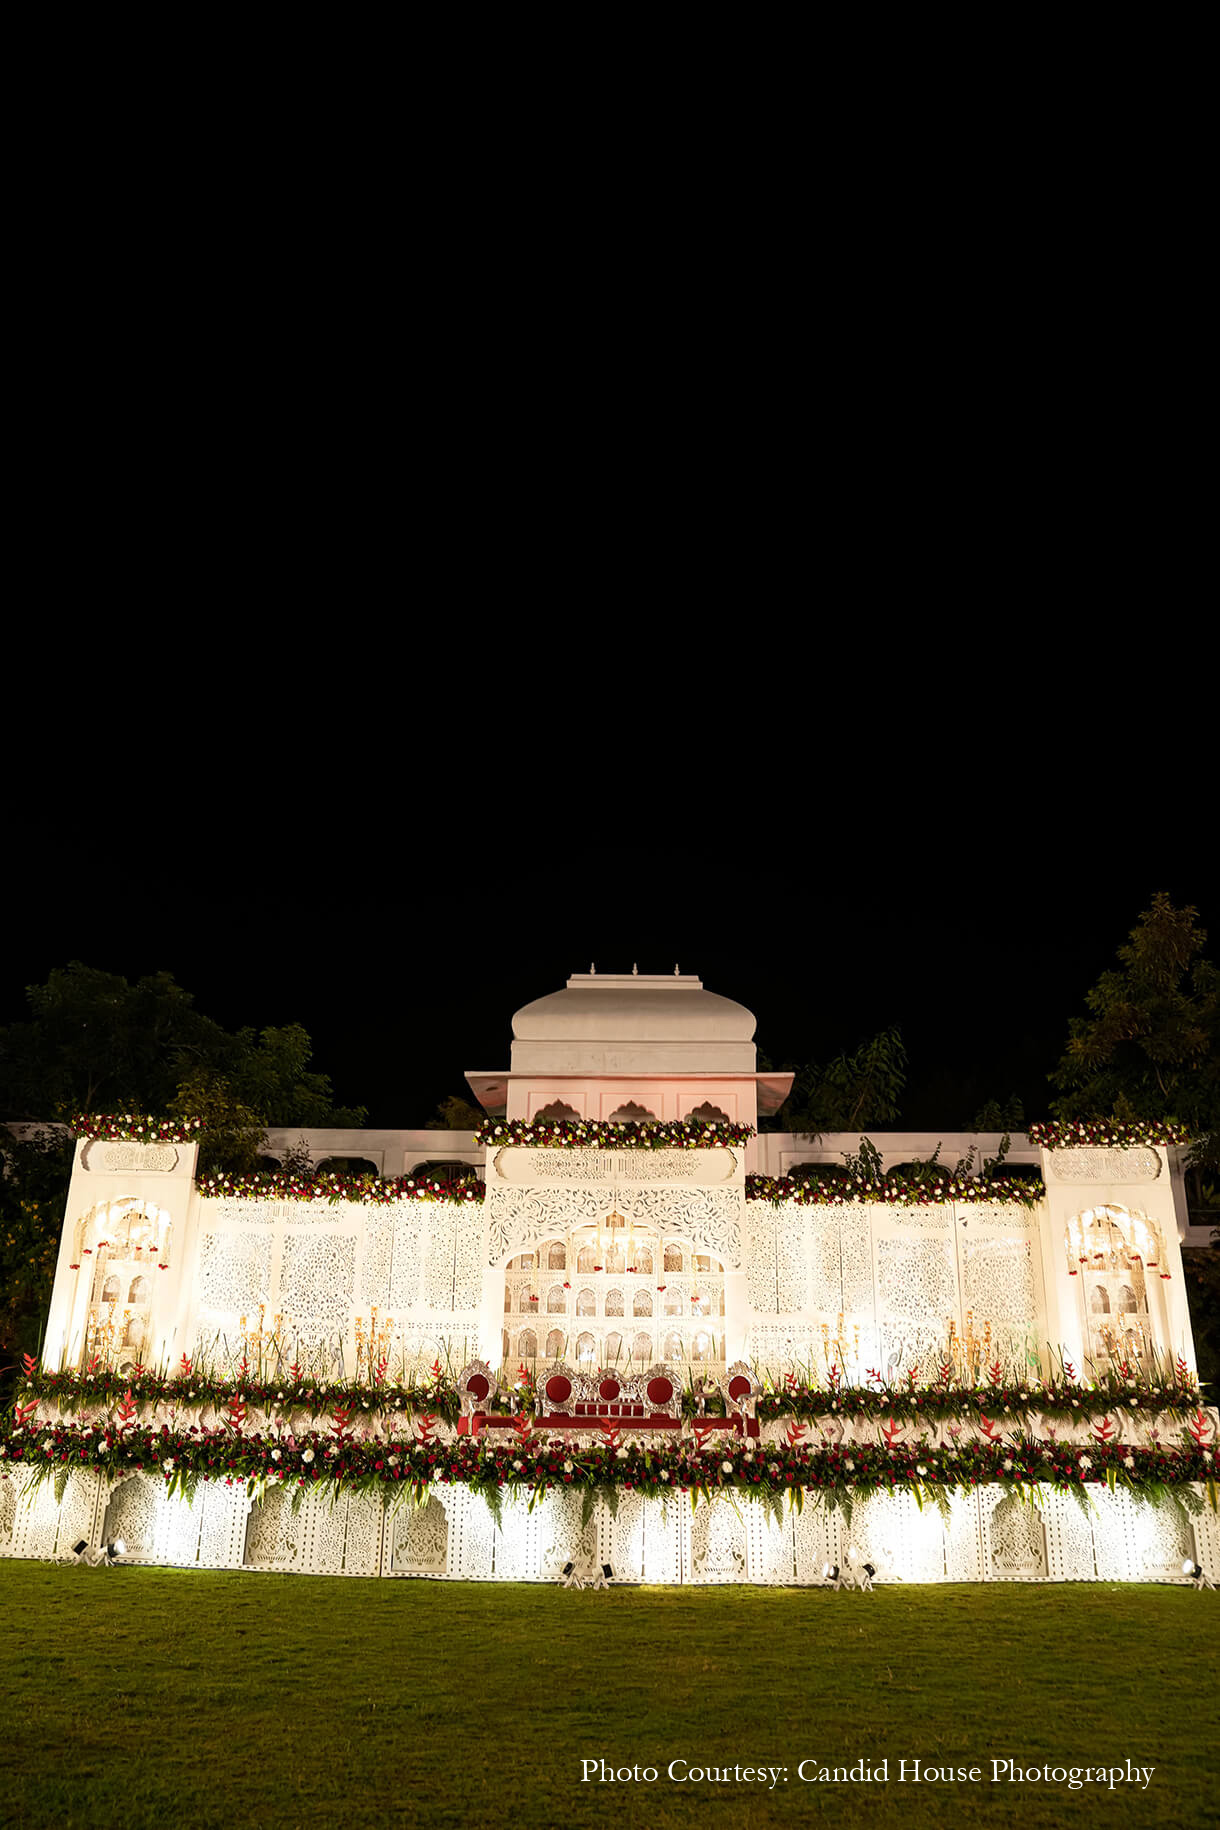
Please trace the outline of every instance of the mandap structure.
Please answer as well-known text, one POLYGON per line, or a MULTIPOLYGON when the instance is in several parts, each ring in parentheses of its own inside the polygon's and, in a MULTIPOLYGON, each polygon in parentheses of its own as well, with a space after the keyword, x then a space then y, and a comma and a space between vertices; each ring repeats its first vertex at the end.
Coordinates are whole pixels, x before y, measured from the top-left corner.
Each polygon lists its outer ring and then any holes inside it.
POLYGON ((808 1137, 756 1130, 784 1102, 791 1075, 757 1071, 751 1012, 679 973, 577 976, 515 1015, 510 1069, 468 1074, 486 1118, 478 1130, 270 1133, 268 1169, 242 1178, 197 1175, 198 1127, 138 1116, 82 1117, 46 1340, 0 1433, 0 1554, 41 1557, 122 1540, 129 1561, 363 1575, 542 1580, 610 1567, 617 1581, 770 1583, 1040 1579, 1176 1580, 1220 1561, 1214 1468, 1218 1418, 1198 1389, 1182 1275, 1184 1135, 1171 1126, 1035 1126, 1003 1152, 1000 1138, 808 1137))

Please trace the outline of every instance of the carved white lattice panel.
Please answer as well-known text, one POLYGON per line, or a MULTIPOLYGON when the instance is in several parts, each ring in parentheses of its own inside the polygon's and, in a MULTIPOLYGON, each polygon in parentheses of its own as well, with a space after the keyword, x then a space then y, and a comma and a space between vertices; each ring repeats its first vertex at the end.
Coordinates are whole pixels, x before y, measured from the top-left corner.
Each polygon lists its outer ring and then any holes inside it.
POLYGON ((246 1525, 243 1563, 246 1568, 281 1571, 307 1568, 306 1553, 309 1530, 309 1495, 296 1514, 292 1512, 290 1494, 283 1488, 269 1491, 250 1507, 246 1525))
POLYGON ((1193 1555, 1194 1539, 1190 1521, 1182 1508, 1167 1498, 1162 1504, 1137 1503, 1134 1522, 1137 1562, 1136 1579, 1142 1581, 1181 1581, 1183 1561, 1193 1555))
POLYGON ((1197 1485, 1194 1490, 1204 1499, 1205 1512, 1192 1517, 1192 1529, 1195 1545, 1195 1559, 1214 1580, 1220 1582, 1220 1515, 1212 1511, 1207 1502, 1205 1490, 1197 1485))
POLYGON ((960 1247, 962 1258, 965 1308, 973 1310, 976 1329, 980 1330, 984 1321, 991 1320, 994 1336, 1013 1329, 1025 1335, 1037 1322, 1037 1307, 1030 1239, 989 1238, 985 1235, 961 1240, 960 1247))
POLYGON ((811 1209, 795 1204, 787 1204, 777 1212, 775 1253, 776 1259, 777 1307, 780 1314, 801 1314, 807 1311, 809 1302, 809 1284, 808 1263, 809 1255, 807 1218, 811 1209))
POLYGON ((528 1511, 528 1500, 505 1495, 502 1501, 502 1524, 495 1532, 493 1545, 494 1573, 497 1580, 524 1581, 537 1579, 540 1556, 537 1515, 528 1511))
POLYGON ((306 1566, 312 1573, 338 1575, 344 1573, 344 1552, 348 1511, 353 1496, 344 1494, 332 1505, 320 1496, 309 1495, 302 1509, 303 1516, 308 1511, 309 1532, 305 1547, 306 1566))
POLYGON ((404 1504, 385 1518, 382 1573, 386 1575, 444 1577, 450 1573, 450 1519, 444 1496, 435 1490, 430 1492, 422 1508, 404 1504))
POLYGON ((1136 1500, 1122 1489, 1112 1493, 1098 1485, 1088 1489, 1094 1508, 1092 1528, 1097 1574, 1100 1580, 1133 1581, 1142 1579, 1143 1574, 1136 1500))
MULTIPOLYGON (((102 1543, 120 1539, 126 1544, 126 1558, 131 1562, 195 1561, 194 1552, 184 1559, 171 1556, 183 1537, 191 1535, 190 1530, 174 1532, 168 1516, 168 1507, 163 1514, 164 1483, 147 1476, 134 1474, 123 1479, 111 1489, 105 1505, 100 1535, 102 1543)), ((194 1536, 197 1541, 198 1523, 190 1509, 178 1501, 178 1508, 194 1526, 194 1536)))
POLYGON ((781 1522, 776 1523, 772 1514, 762 1505, 753 1505, 746 1509, 748 1577, 749 1582, 771 1585, 791 1585, 797 1580, 795 1550, 792 1526, 792 1516, 786 1509, 781 1522))
MULTIPOLYGON (((809 1247, 809 1307, 815 1312, 833 1317, 845 1311, 840 1263, 839 1220, 836 1210, 828 1207, 805 1208, 809 1247)), ((789 1204, 780 1212, 799 1211, 794 1204, 789 1204)), ((873 1308, 870 1288, 868 1311, 871 1318, 873 1308)))
POLYGON ((746 1204, 746 1277, 747 1299, 752 1309, 761 1315, 778 1313, 778 1298, 776 1262, 777 1209, 770 1204, 756 1201, 746 1204))
POLYGON ((921 1510, 907 1491, 871 1495, 854 1503, 851 1527, 841 1531, 844 1567, 850 1566, 852 1547, 859 1552, 859 1560, 874 1563, 881 1581, 936 1582, 944 1579, 944 1534, 940 1516, 934 1505, 921 1510))
POLYGON ((949 1321, 958 1315, 958 1295, 952 1236, 948 1232, 942 1237, 880 1237, 877 1242, 878 1284, 878 1319, 881 1330, 886 1371, 891 1377, 918 1364, 929 1364, 947 1340, 949 1321))
MULTIPOLYGON (((205 1232, 200 1243, 197 1285, 200 1307, 210 1315, 235 1321, 243 1314, 256 1315, 259 1303, 270 1297, 273 1233, 269 1226, 240 1231, 205 1232)), ((210 1338, 210 1332, 200 1323, 200 1335, 210 1338)))
POLYGON ((363 1313, 376 1307, 382 1317, 393 1312, 390 1300, 392 1255, 394 1235, 394 1208, 369 1208, 363 1211, 363 1240, 356 1307, 363 1313))
POLYGON ((599 1522, 596 1511, 583 1528, 581 1524, 582 1496, 572 1492, 559 1492, 552 1490, 535 1510, 538 1536, 538 1572, 542 1580, 557 1580, 569 1560, 580 1566, 591 1566, 597 1558, 599 1546, 599 1522))
POLYGON ((987 1486, 981 1508, 983 1535, 983 1566, 985 1578, 991 1580, 1045 1580, 1049 1574, 1046 1528, 1041 1510, 1029 1505, 1017 1493, 1005 1493, 999 1487, 987 1486))
POLYGON ((202 1568, 240 1568, 242 1564, 248 1506, 243 1486, 226 1487, 223 1482, 200 1482, 193 1504, 199 1519, 198 1562, 202 1568))
POLYGON ((455 1207, 453 1292, 452 1307, 455 1312, 477 1312, 482 1304, 485 1217, 482 1205, 473 1203, 465 1207, 455 1207))
MULTIPOLYGON (((1089 1520, 1071 1495, 1064 1493, 1047 1494, 1043 1513, 1047 1542, 1049 1574, 1053 1581, 1093 1580, 1096 1575, 1093 1533, 1089 1520)), ((980 1503, 986 1505, 985 1496, 980 1503)))
POLYGON ((617 1514, 612 1520, 606 1507, 599 1507, 599 1562, 610 1561, 617 1580, 630 1582, 671 1583, 683 1581, 683 1526, 690 1513, 679 1504, 679 1495, 667 1504, 657 1500, 645 1500, 637 1493, 625 1493, 620 1497, 617 1514))
POLYGON ((296 1231, 285 1233, 276 1308, 293 1318, 305 1331, 347 1334, 354 1306, 356 1239, 351 1233, 317 1230, 308 1232, 296 1231))
MULTIPOLYGON (((43 1483, 35 1494, 25 1496, 21 1491, 23 1476, 14 1476, 0 1486, 0 1506, 5 1505, 6 1490, 12 1490, 12 1525, 7 1554, 29 1558, 47 1558, 67 1552, 81 1537, 93 1542, 96 1528, 101 1480, 95 1472, 70 1474, 62 1505, 56 1503, 52 1482, 43 1483)), ((4 1554, 4 1544, 0 1539, 0 1554, 4 1554)))
POLYGON ((422 1232, 421 1209, 418 1204, 411 1203, 402 1205, 394 1214, 390 1271, 385 1307, 389 1314, 400 1317, 415 1307, 419 1300, 422 1265, 422 1232))
POLYGON ((739 1583, 747 1578, 747 1522, 732 1504, 718 1498, 709 1504, 701 1504, 687 1518, 688 1561, 686 1578, 692 1583, 739 1583))
POLYGON ((965 1582, 983 1580, 984 1564, 979 1503, 977 1490, 967 1494, 955 1492, 950 1495, 950 1520, 944 1527, 945 1578, 949 1581, 965 1582))
POLYGON ((855 1207, 834 1208, 837 1227, 841 1274, 841 1307, 848 1319, 873 1318, 875 1309, 872 1262, 872 1215, 869 1206, 862 1204, 855 1207))
POLYGON ((0 1472, 0 1556, 16 1555, 15 1542, 22 1480, 23 1476, 6 1469, 0 1472))
POLYGON ((494 1525, 491 1513, 482 1496, 463 1487, 451 1489, 452 1498, 448 1500, 451 1525, 450 1548, 450 1565, 453 1574, 466 1579, 490 1580, 494 1574, 494 1525))
POLYGON ((814 1584, 822 1582, 824 1565, 842 1561, 841 1540, 846 1529, 839 1512, 831 1513, 825 1506, 813 1504, 807 1496, 801 1512, 791 1518, 796 1564, 796 1581, 800 1584, 814 1584))
POLYGON ((348 1495, 342 1573, 347 1576, 376 1576, 380 1573, 383 1503, 377 1494, 348 1495))

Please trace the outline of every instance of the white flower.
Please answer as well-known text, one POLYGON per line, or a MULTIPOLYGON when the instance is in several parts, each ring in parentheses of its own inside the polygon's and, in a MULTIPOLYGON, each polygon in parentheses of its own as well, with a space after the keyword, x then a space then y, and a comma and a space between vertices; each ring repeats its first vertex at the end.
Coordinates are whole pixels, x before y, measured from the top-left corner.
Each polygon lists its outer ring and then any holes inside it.
POLYGON ((1072 1403, 1072 1408, 1079 1408, 1079 1401, 1073 1400, 1072 1403))
POLYGON ((53 1454, 53 1445, 49 1440, 43 1443, 44 1452, 48 1455, 53 1454))
POLYGON ((780 1465, 775 1463, 770 1463, 768 1471, 773 1476, 777 1476, 781 1472, 780 1465))
POLYGON ((1134 1469, 1135 1463, 1133 1455, 1129 1454, 1124 1458, 1124 1465, 1129 1469, 1134 1469))
POLYGON ((271 1453, 271 1457, 272 1461, 277 1462, 281 1460, 281 1451, 278 1449, 274 1449, 271 1453))
POLYGON ((393 1455, 388 1458, 388 1464, 391 1468, 399 1466, 400 1459, 397 1455, 393 1455))
POLYGON ((1012 1458, 1005 1458, 1002 1463, 1002 1467, 1004 1471, 1011 1471, 1014 1466, 1014 1462, 1012 1458))
POLYGON ((668 1471, 663 1469, 660 1472, 659 1478, 664 1482, 668 1481, 670 1477, 668 1471))
POLYGON ((850 1472, 855 1471, 856 1463, 850 1458, 846 1460, 845 1465, 846 1470, 850 1472))
POLYGON ((1093 1464, 1090 1458, 1086 1454, 1081 1454, 1078 1458, 1079 1464, 1082 1469, 1087 1470, 1091 1468, 1093 1464))
POLYGON ((734 1465, 731 1460, 725 1460, 722 1464, 722 1472, 728 1474, 732 1474, 734 1470, 734 1465))
POLYGON ((524 1463, 519 1459, 513 1461, 512 1467, 516 1471, 523 1471, 524 1463))
POLYGON ((306 1449, 303 1454, 303 1462, 307 1464, 312 1462, 315 1458, 313 1449, 306 1449))
POLYGON ((1203 1458, 1207 1463, 1211 1463, 1213 1459, 1213 1453, 1209 1450, 1205 1450, 1202 1452, 1203 1458))
POLYGON ((280 1391, 277 1395, 277 1400, 284 1400, 284 1393, 280 1391))
POLYGON ((173 1471, 174 1465, 174 1459, 171 1457, 165 1459, 162 1464, 163 1470, 167 1474, 173 1471))
POLYGON ((569 1459, 563 1463, 563 1472, 571 1474, 573 1471, 573 1464, 569 1459))
POLYGON ((7 1449, 5 1445, 0 1444, 0 1457, 4 1457, 7 1453, 7 1449))
POLYGON ((924 1464, 917 1464, 917 1473, 921 1476, 926 1476, 928 1470, 924 1464))
POLYGON ((622 1460, 628 1458, 628 1449, 624 1447, 619 1447, 616 1452, 617 1459, 622 1460))

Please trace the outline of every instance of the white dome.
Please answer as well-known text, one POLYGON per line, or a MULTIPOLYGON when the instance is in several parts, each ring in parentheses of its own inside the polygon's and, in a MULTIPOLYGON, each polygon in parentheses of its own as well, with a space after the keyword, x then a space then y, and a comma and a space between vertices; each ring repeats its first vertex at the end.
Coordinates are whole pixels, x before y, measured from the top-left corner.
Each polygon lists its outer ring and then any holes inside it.
POLYGON ((513 1071, 525 1069, 575 1072, 662 1070, 682 1063, 702 1070, 753 1071, 755 1016, 741 1004, 707 991, 694 975, 574 975, 563 989, 531 1002, 516 1013, 513 1020, 513 1071))

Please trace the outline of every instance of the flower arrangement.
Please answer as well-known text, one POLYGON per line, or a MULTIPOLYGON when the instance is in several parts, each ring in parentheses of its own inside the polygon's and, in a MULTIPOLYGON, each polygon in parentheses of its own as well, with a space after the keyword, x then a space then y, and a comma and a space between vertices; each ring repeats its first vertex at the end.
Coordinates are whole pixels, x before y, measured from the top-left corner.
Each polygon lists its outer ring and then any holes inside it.
POLYGON ((1032 1208, 1045 1198, 1045 1186, 1040 1178, 970 1176, 947 1170, 938 1170, 932 1179, 917 1181, 898 1173, 872 1178, 858 1176, 821 1181, 751 1174, 746 1176, 746 1199, 803 1205, 855 1205, 866 1202, 908 1206, 934 1205, 946 1202, 973 1203, 1012 1202, 1032 1208))
POLYGON ((634 1121, 619 1123, 596 1120, 562 1120, 556 1119, 512 1120, 486 1118, 475 1132, 475 1142, 491 1147, 630 1149, 660 1150, 679 1149, 707 1149, 743 1145, 756 1133, 753 1126, 725 1121, 682 1120, 674 1121, 634 1121))
POLYGON ((1040 1488, 1073 1493, 1084 1502, 1087 1485, 1122 1486, 1138 1498, 1157 1502, 1169 1489, 1196 1513, 1202 1504, 1194 1488, 1202 1484, 1212 1509, 1219 1511, 1213 1455, 1185 1435, 1181 1447, 1131 1448, 1097 1441, 1084 1452, 1075 1443, 981 1441, 949 1449, 896 1443, 846 1444, 811 1448, 797 1440, 768 1444, 722 1440, 713 1446, 690 1438, 644 1448, 606 1440, 587 1448, 539 1443, 523 1431, 503 1445, 466 1437, 447 1443, 432 1438, 357 1439, 343 1430, 302 1435, 245 1434, 239 1425, 183 1431, 112 1420, 103 1427, 26 1421, 0 1430, 0 1463, 26 1468, 31 1488, 52 1479, 60 1495, 71 1471, 96 1470, 114 1479, 137 1471, 161 1475, 169 1491, 190 1497, 200 1479, 244 1484, 251 1497, 279 1484, 296 1492, 369 1493, 421 1502, 433 1484, 462 1482, 483 1495, 497 1517, 503 1491, 537 1501, 552 1489, 582 1488, 589 1513, 599 1496, 614 1504, 622 1491, 657 1499, 679 1491, 694 1504, 724 1492, 765 1503, 778 1514, 786 1493, 791 1509, 800 1510, 807 1497, 830 1508, 848 1507, 857 1496, 906 1489, 920 1502, 946 1505, 949 1494, 992 1483, 1036 1497, 1040 1488))
POLYGON ((107 1115, 76 1112, 71 1116, 70 1125, 76 1136, 95 1141, 123 1141, 147 1144, 160 1142, 189 1143, 197 1140, 205 1128, 204 1121, 198 1118, 162 1118, 137 1114, 107 1115))
POLYGON ((262 1199, 280 1201, 327 1201, 333 1204, 347 1200, 369 1205, 386 1205, 407 1200, 460 1203, 483 1202, 486 1184, 475 1175, 445 1183, 405 1177, 381 1179, 371 1175, 355 1176, 329 1172, 322 1175, 298 1175, 283 1171, 240 1173, 217 1172, 198 1178, 196 1185, 200 1194, 212 1198, 262 1199))
POLYGON ((1125 1149, 1189 1143, 1192 1139, 1189 1127, 1173 1119, 1124 1121, 1117 1118, 1036 1122, 1025 1127, 1030 1141, 1050 1150, 1087 1146, 1125 1149))

